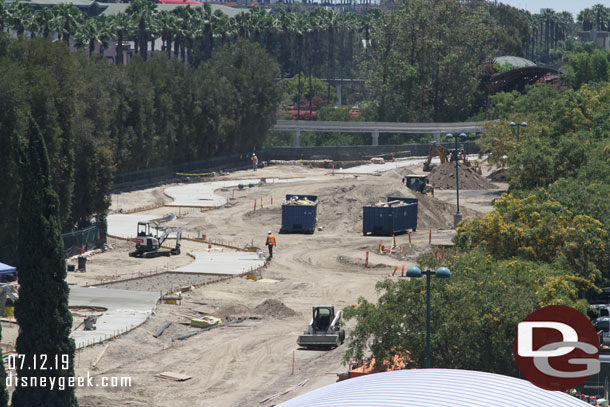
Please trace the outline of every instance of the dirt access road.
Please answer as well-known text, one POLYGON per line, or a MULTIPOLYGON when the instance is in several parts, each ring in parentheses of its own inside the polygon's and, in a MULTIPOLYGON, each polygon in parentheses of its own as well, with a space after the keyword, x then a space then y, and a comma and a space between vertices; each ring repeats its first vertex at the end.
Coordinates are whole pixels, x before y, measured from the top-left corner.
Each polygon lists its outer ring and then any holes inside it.
MULTIPOLYGON (((270 185, 242 190, 218 191, 229 198, 232 206, 204 212, 177 208, 155 209, 154 214, 180 213, 176 222, 193 235, 205 233, 209 238, 231 240, 242 246, 252 243, 262 247, 268 230, 274 231, 278 242, 273 261, 261 271, 262 279, 256 282, 239 278, 198 288, 184 294, 182 305, 160 304, 153 318, 134 331, 113 340, 95 370, 89 367, 102 351, 104 344, 84 349, 77 356, 77 375, 87 375, 88 371, 100 383, 102 377, 131 377, 131 386, 115 388, 78 388, 77 393, 80 406, 270 406, 336 381, 336 373, 347 371, 342 359, 346 344, 330 351, 299 350, 296 341, 311 319, 311 306, 318 304, 334 304, 337 310, 354 303, 362 296, 370 300, 376 300, 375 283, 388 277, 396 265, 412 266, 417 255, 430 250, 427 233, 432 230, 434 242, 450 240, 456 197, 447 191, 439 196, 448 202, 419 195, 420 205, 418 231, 413 234, 414 248, 409 249, 410 256, 403 262, 371 253, 369 269, 364 267, 365 252, 376 249, 380 237, 363 237, 361 233, 362 206, 394 195, 415 196, 401 184, 402 174, 418 168, 394 170, 380 175, 331 175, 327 169, 312 169, 301 166, 273 166, 257 171, 257 177, 316 177, 315 181, 270 185), (315 194, 319 196, 318 225, 324 229, 312 235, 277 235, 281 221, 281 200, 286 193, 315 194), (209 331, 183 341, 171 340, 194 329, 180 324, 199 314, 211 314, 225 319, 246 318, 242 323, 209 331), (176 382, 154 376, 165 371, 187 374, 193 378, 182 382, 176 382), (266 403, 259 401, 306 380, 304 386, 266 403), (172 321, 172 326, 157 340, 152 335, 163 323, 172 321), (266 207, 253 212, 253 201, 262 197, 266 207), (273 195, 274 207, 268 207, 273 195)), ((168 268, 185 263, 185 254, 153 264, 147 259, 129 259, 130 246, 111 240, 114 249, 87 259, 92 276, 136 273, 164 265, 168 268)), ((125 210, 170 201, 162 192, 164 186, 151 189, 113 195, 113 211, 125 210)), ((485 199, 484 192, 474 194, 475 204, 469 205, 468 192, 464 191, 462 214, 475 217, 490 209, 480 203, 485 199)), ((252 178, 252 170, 229 174, 226 179, 252 178)), ((397 236, 398 245, 408 246, 408 236, 397 236)), ((496 191, 489 191, 488 201, 498 196, 496 191)), ((346 327, 348 335, 355 322, 350 320, 346 327)), ((387 245, 392 238, 383 238, 387 245)))

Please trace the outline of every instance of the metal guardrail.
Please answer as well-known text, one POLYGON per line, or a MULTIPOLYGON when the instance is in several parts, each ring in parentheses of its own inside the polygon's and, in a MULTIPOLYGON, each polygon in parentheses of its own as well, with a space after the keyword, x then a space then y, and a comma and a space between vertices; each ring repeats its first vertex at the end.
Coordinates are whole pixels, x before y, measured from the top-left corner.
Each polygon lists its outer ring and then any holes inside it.
POLYGON ((358 122, 328 121, 280 120, 279 120, 271 127, 270 131, 287 131, 338 132, 361 133, 401 133, 414 134, 455 132, 480 133, 485 130, 485 122, 438 123, 407 123, 385 122, 358 122))

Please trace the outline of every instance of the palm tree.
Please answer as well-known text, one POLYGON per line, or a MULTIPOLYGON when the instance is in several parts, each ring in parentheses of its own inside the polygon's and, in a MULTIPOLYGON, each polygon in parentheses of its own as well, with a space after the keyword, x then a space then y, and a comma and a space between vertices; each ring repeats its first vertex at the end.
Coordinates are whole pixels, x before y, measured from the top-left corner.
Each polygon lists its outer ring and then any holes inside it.
POLYGON ((300 118, 300 109, 301 89, 302 53, 303 55, 304 36, 311 28, 308 21, 303 16, 299 16, 296 20, 294 26, 293 26, 296 37, 297 47, 297 68, 298 76, 297 99, 297 117, 300 118))
POLYGON ((36 11, 32 19, 35 23, 30 29, 33 35, 34 27, 37 29, 36 33, 42 33, 42 37, 45 39, 49 38, 55 17, 52 9, 48 8, 43 8, 36 11))
POLYGON ((134 27, 133 21, 127 13, 117 13, 109 18, 108 21, 109 31, 116 40, 116 56, 115 63, 118 65, 124 65, 123 54, 123 43, 129 36, 132 31, 134 31, 134 27))
POLYGON ((595 14, 593 10, 589 8, 588 8, 581 11, 580 11, 577 17, 577 22, 581 24, 584 31, 591 31, 593 28, 593 22, 596 18, 595 14))
POLYGON ((204 5, 197 9, 197 13, 198 19, 200 23, 198 28, 203 25, 202 35, 198 35, 202 39, 203 57, 203 61, 207 61, 211 58, 213 47, 213 27, 212 29, 213 16, 210 4, 205 2, 204 5))
POLYGON ((70 36, 82 22, 84 19, 82 12, 76 7, 70 3, 60 3, 52 8, 54 15, 56 16, 55 21, 55 27, 58 31, 58 36, 65 41, 66 45, 70 46, 70 36))
POLYGON ((266 33, 266 40, 265 47, 267 51, 270 55, 273 55, 274 41, 273 41, 275 33, 279 32, 280 28, 280 23, 278 18, 273 14, 268 14, 265 18, 262 23, 262 28, 266 33))
MULTIPOLYGON (((182 60, 192 66, 196 66, 196 62, 193 58, 193 50, 195 39, 201 39, 204 43, 202 48, 204 49, 204 57, 205 59, 206 48, 204 35, 206 20, 207 18, 207 25, 210 32, 209 36, 211 37, 211 29, 209 19, 206 9, 207 8, 211 16, 211 9, 208 3, 203 6, 194 10, 187 6, 189 16, 186 20, 185 35, 186 45, 185 43, 186 53, 186 59, 182 60)), ((211 56, 211 50, 209 52, 211 56)))
POLYGON ((0 31, 3 31, 5 26, 5 19, 6 21, 8 10, 7 12, 6 0, 0 0, 0 31))
POLYGON ((250 27, 254 34, 253 41, 261 45, 261 32, 264 28, 264 22, 267 17, 267 12, 263 9, 257 6, 250 9, 249 13, 249 21, 250 27))
POLYGON ((306 37, 305 38, 307 45, 309 58, 308 69, 309 91, 308 89, 309 109, 309 113, 306 117, 310 120, 312 119, 313 103, 313 89, 312 85, 313 67, 315 62, 316 48, 316 42, 318 34, 322 29, 324 22, 324 20, 321 15, 310 13, 308 21, 309 25, 306 37))
POLYGON ((78 28, 78 29, 74 34, 74 39, 75 43, 78 48, 83 48, 88 45, 88 55, 90 59, 95 49, 96 44, 101 44, 102 40, 101 36, 102 28, 102 24, 99 23, 97 19, 93 18, 89 18, 82 23, 78 28))
POLYGON ((326 14, 325 23, 328 35, 328 76, 327 104, 330 104, 331 80, 334 79, 335 74, 334 70, 335 66, 335 27, 340 21, 336 13, 330 10, 326 14))
POLYGON ((601 4, 595 4, 591 9, 592 14, 595 16, 596 26, 596 31, 602 31, 606 30, 609 25, 608 23, 610 19, 610 9, 606 8, 601 4))
POLYGON ((145 0, 134 0, 127 9, 126 13, 131 16, 137 25, 137 42, 140 55, 144 61, 147 59, 147 48, 148 38, 152 29, 152 23, 153 17, 156 11, 157 5, 154 3, 149 2, 145 0))
POLYGON ((234 17, 236 24, 237 29, 238 27, 238 33, 239 37, 244 38, 248 38, 250 34, 251 26, 250 18, 251 14, 243 12, 238 14, 234 17))
POLYGON ((162 47, 162 51, 166 52, 168 58, 171 58, 171 46, 174 35, 176 28, 176 22, 177 18, 175 14, 165 10, 163 10, 156 14, 159 25, 160 32, 163 44, 162 47))
POLYGON ((285 8, 282 7, 278 16, 278 23, 280 26, 280 40, 279 63, 281 71, 281 76, 284 77, 289 69, 289 53, 287 43, 289 34, 293 31, 296 18, 294 13, 288 13, 285 8))
POLYGON ((212 16, 212 28, 213 38, 220 38, 220 43, 222 48, 226 44, 228 40, 234 36, 236 32, 235 27, 236 29, 235 19, 229 18, 226 14, 221 11, 217 9, 214 12, 212 16))
POLYGON ((10 28, 16 31, 18 37, 21 38, 23 37, 26 27, 32 16, 31 8, 27 4, 16 1, 9 6, 7 10, 8 22, 10 28))

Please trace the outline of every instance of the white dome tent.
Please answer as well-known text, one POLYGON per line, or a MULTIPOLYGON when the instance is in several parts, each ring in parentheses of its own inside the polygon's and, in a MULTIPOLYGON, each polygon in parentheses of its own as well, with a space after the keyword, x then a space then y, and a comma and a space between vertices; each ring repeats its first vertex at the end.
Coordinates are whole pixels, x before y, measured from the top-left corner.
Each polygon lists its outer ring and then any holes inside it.
POLYGON ((566 393, 549 391, 537 387, 525 380, 486 372, 452 369, 411 369, 386 372, 362 376, 332 384, 299 396, 278 405, 277 407, 427 407, 437 406, 466 407, 490 406, 515 407, 548 407, 552 406, 571 407, 582 407, 590 405, 566 393))

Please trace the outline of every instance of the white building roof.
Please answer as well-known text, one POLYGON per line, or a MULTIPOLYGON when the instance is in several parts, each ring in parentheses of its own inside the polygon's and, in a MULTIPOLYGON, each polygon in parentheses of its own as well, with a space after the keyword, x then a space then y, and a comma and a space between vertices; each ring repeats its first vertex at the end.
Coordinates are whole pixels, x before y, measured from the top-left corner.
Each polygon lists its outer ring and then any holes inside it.
POLYGON ((534 62, 524 58, 515 56, 501 56, 493 58, 493 63, 500 65, 504 65, 508 64, 517 67, 522 67, 537 66, 534 62))
POLYGON ((549 391, 537 387, 525 380, 496 374, 475 371, 452 369, 412 369, 386 372, 362 376, 340 382, 309 392, 278 405, 278 407, 404 407, 429 407, 436 406, 467 407, 490 406, 513 407, 549 407, 553 406, 570 407, 582 407, 590 405, 566 393, 549 391))

